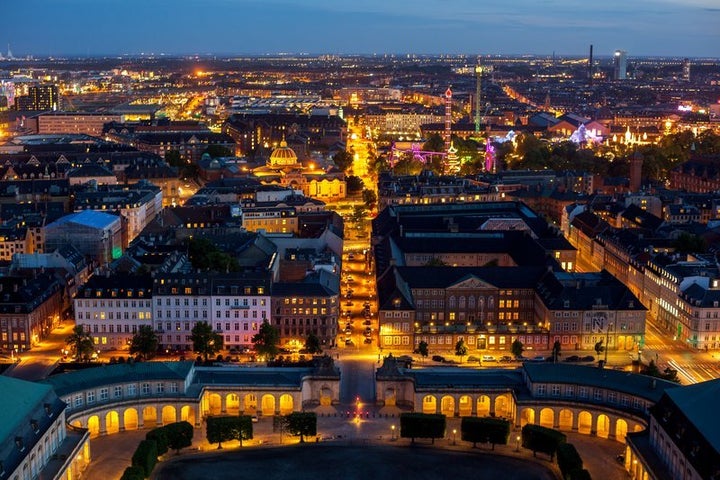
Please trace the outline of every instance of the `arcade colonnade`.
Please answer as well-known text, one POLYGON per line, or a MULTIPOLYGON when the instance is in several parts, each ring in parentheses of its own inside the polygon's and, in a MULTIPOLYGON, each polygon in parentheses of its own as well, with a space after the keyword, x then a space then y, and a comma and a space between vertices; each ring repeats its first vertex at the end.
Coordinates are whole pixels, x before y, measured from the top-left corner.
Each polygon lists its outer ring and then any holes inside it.
POLYGON ((598 405, 569 402, 539 402, 535 400, 531 402, 517 402, 511 392, 470 394, 440 392, 442 393, 416 394, 415 411, 430 414, 439 413, 451 417, 479 416, 477 417, 492 416, 511 420, 516 428, 520 428, 526 424, 535 424, 563 431, 570 431, 613 440, 624 443, 626 433, 640 431, 646 428, 646 421, 642 418, 598 405))

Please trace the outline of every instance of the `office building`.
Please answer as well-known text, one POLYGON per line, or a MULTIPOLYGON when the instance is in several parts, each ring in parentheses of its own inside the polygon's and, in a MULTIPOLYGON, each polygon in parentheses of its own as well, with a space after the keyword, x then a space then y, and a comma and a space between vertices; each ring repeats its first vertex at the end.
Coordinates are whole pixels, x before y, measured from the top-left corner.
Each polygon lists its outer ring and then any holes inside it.
POLYGON ((616 50, 614 53, 614 65, 613 76, 614 80, 625 80, 627 77, 627 52, 623 50, 616 50))

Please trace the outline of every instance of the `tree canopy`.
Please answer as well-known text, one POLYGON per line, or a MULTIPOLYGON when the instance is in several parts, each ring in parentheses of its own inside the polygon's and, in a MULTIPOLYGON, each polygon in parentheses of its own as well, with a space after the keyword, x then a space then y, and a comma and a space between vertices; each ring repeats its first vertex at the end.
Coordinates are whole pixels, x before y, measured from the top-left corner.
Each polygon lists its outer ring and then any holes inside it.
POLYGON ((334 162, 338 169, 344 172, 347 171, 352 164, 354 159, 352 154, 349 151, 341 150, 336 153, 332 158, 333 162, 334 162))
POLYGON ((314 333, 310 333, 306 339, 305 343, 304 348, 308 353, 313 355, 321 353, 322 351, 319 338, 314 333))
POLYGON ((193 345, 193 350, 203 356, 205 362, 209 357, 222 350, 223 346, 223 337, 221 334, 214 332, 211 325, 205 321, 196 323, 191 332, 191 338, 193 345))
POLYGON ((138 354, 144 359, 150 359, 154 357, 157 352, 159 343, 157 336, 152 326, 148 325, 141 325, 132 338, 130 348, 130 353, 134 355, 138 354))
POLYGON ((264 357, 268 360, 273 360, 279 352, 278 346, 280 339, 279 331, 266 320, 264 320, 260 326, 258 333, 252 337, 252 341, 255 352, 260 356, 264 357))
POLYGON ((300 437, 300 442, 303 443, 306 436, 315 436, 317 433, 317 416, 315 412, 293 412, 285 417, 285 430, 291 435, 300 437))
POLYGON ((94 342, 92 337, 89 332, 85 331, 82 325, 76 325, 73 329, 71 334, 66 338, 65 342, 70 348, 73 358, 77 361, 89 361, 94 351, 94 342))
POLYGON ((230 255, 222 251, 210 240, 203 238, 191 238, 188 244, 188 251, 190 260, 194 269, 207 270, 221 272, 235 272, 240 270, 238 261, 230 255))

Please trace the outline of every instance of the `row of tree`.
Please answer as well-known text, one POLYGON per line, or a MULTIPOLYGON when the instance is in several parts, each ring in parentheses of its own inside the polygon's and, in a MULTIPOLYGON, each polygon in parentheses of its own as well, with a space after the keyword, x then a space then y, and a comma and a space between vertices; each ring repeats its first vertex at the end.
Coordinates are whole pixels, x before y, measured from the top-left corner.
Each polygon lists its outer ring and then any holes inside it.
MULTIPOLYGON (((237 440, 242 447, 244 441, 253 439, 253 428, 252 417, 248 415, 240 415, 238 416, 211 416, 207 418, 207 428, 206 437, 209 443, 218 445, 218 449, 222 449, 222 443, 237 440)), ((304 442, 306 437, 317 436, 317 415, 313 412, 294 412, 288 415, 274 417, 275 428, 294 436, 300 437, 300 443, 304 442)))
POLYGON ((166 426, 155 428, 147 433, 145 439, 140 442, 132 456, 131 466, 127 467, 123 473, 121 480, 143 480, 150 477, 160 455, 164 455, 170 449, 175 450, 177 455, 183 448, 191 447, 194 431, 193 425, 185 421, 168 424, 166 426))
MULTIPOLYGON (((193 351, 202 356, 205 361, 223 349, 223 335, 213 330, 211 325, 204 320, 195 324, 191 332, 191 339, 193 346, 193 351)), ((259 331, 252 338, 253 347, 256 354, 271 361, 279 354, 280 335, 278 330, 266 320, 260 326, 259 331)), ((133 335, 130 346, 130 354, 138 356, 142 359, 150 359, 157 353, 159 345, 158 337, 152 327, 148 325, 139 326, 138 331, 133 335)), ((77 325, 66 339, 66 343, 69 347, 73 357, 77 361, 89 361, 94 351, 94 343, 92 335, 84 329, 82 325, 77 325)), ((323 352, 317 336, 311 333, 306 339, 305 350, 308 354, 314 355, 323 352)))

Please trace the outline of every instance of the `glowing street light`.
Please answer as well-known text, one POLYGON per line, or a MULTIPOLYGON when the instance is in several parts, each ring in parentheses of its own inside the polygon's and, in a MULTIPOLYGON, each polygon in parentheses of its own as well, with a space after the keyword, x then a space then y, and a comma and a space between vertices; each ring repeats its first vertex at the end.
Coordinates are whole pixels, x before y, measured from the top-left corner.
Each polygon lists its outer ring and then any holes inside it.
POLYGON ((453 429, 453 445, 456 445, 456 437, 457 429, 453 429))
POLYGON ((391 440, 394 441, 395 441, 396 438, 395 435, 396 426, 394 425, 395 424, 391 425, 391 440))
POLYGON ((518 436, 516 436, 516 452, 519 452, 520 442, 521 438, 518 434, 518 436))

